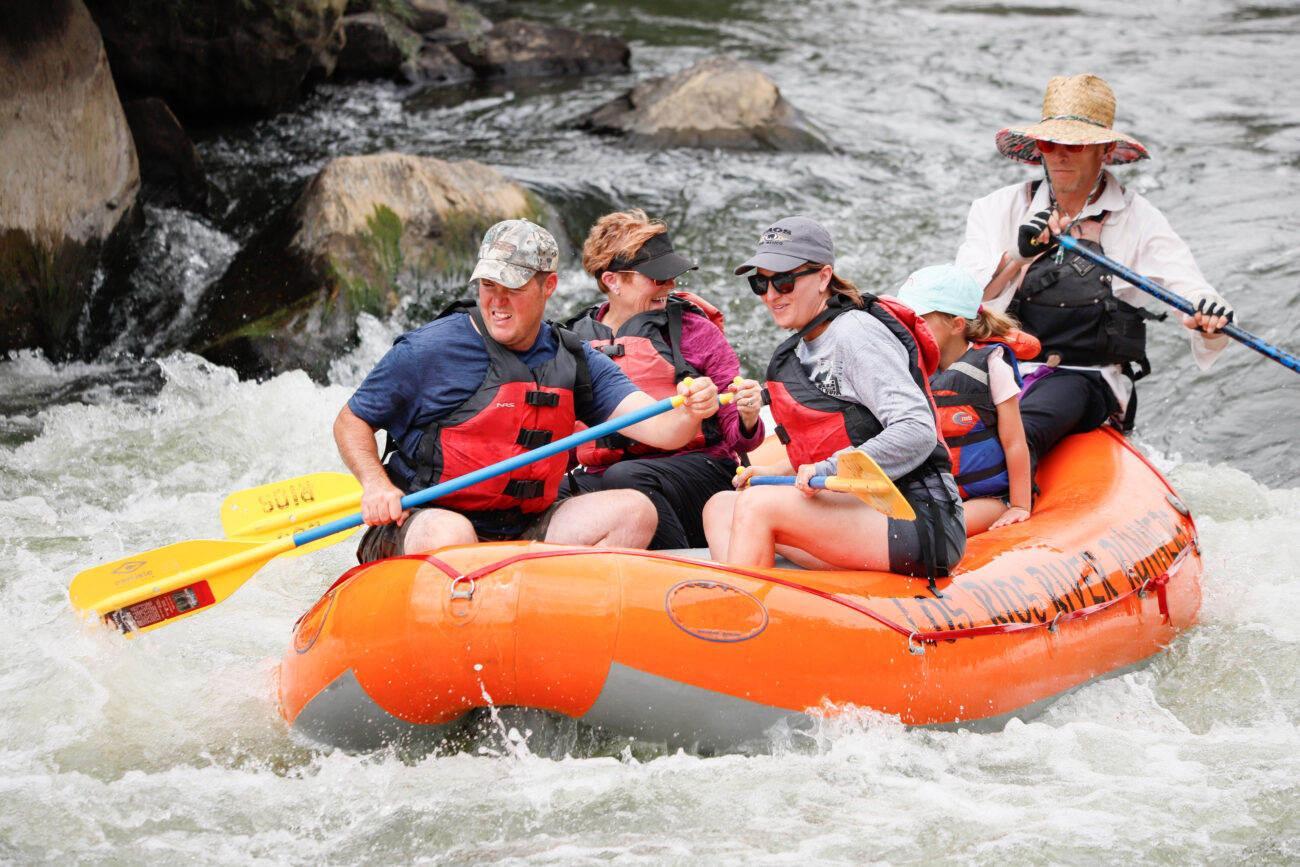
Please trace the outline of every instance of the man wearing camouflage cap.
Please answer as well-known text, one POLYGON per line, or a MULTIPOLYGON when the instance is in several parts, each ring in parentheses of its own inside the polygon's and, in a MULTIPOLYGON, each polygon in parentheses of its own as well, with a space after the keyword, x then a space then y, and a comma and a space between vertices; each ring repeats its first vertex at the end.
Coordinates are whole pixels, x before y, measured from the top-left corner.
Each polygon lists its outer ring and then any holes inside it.
MULTIPOLYGON (((522 538, 598 546, 644 547, 653 536, 658 518, 647 496, 633 489, 601 491, 555 503, 558 485, 567 467, 567 453, 547 458, 440 498, 433 507, 404 511, 399 501, 404 496, 572 434, 578 421, 591 427, 655 402, 631 383, 617 365, 564 330, 544 321, 546 303, 557 287, 558 247, 550 232, 524 219, 499 222, 486 232, 470 282, 477 285, 478 301, 455 305, 431 323, 400 336, 340 411, 333 430, 343 460, 363 486, 362 516, 369 527, 357 552, 361 562, 454 544, 522 538), (375 433, 386 430, 389 444, 383 457, 376 452, 375 433)), ((682 407, 624 428, 626 435, 660 448, 675 449, 697 435, 701 421, 717 411, 717 388, 703 377, 678 390, 687 397, 682 407)))

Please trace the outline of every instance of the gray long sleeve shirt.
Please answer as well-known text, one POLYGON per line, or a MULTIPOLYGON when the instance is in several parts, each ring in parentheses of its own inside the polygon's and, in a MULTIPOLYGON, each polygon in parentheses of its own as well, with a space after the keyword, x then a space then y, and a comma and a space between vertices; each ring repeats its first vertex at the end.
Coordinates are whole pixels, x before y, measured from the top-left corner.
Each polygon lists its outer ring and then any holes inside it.
MULTIPOLYGON (((821 390, 829 395, 861 404, 870 410, 883 426, 882 432, 862 445, 861 450, 870 456, 891 479, 897 479, 918 466, 929 456, 938 440, 932 411, 928 399, 912 379, 905 348, 883 323, 866 311, 850 311, 835 318, 820 336, 797 345, 796 354, 804 369, 821 390)), ((838 454, 815 464, 815 474, 834 475, 838 465, 838 454)))

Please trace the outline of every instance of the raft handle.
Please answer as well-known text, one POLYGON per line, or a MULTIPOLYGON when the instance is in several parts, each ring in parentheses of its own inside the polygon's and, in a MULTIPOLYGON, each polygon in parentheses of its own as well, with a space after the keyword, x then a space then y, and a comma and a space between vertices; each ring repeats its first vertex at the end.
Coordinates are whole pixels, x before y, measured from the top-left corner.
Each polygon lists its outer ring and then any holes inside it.
POLYGON ((452 600, 459 599, 472 600, 475 588, 475 582, 473 578, 463 575, 459 575, 451 580, 450 597, 452 600), (468 585, 463 589, 459 589, 462 582, 468 585))

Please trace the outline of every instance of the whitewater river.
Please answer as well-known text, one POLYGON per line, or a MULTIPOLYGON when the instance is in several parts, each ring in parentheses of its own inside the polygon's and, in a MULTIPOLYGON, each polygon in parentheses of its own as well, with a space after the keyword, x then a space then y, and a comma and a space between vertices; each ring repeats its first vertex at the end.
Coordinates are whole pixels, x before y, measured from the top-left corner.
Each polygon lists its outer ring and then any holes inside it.
MULTIPOLYGON (((337 363, 326 386, 294 373, 256 384, 173 349, 184 331, 123 334, 124 358, 60 365, 28 352, 0 361, 0 704, 0 863, 115 864, 1081 864, 1296 863, 1300 851, 1300 375, 1237 345, 1210 372, 1198 372, 1174 323, 1153 325, 1154 376, 1142 383, 1137 441, 1189 503, 1199 524, 1206 568, 1201 622, 1140 671, 1086 686, 1033 719, 991 734, 908 730, 890 718, 851 715, 799 740, 774 740, 761 754, 706 757, 657 749, 601 750, 566 729, 489 736, 457 756, 327 755, 294 741, 274 708, 274 674, 295 620, 352 560, 350 543, 267 564, 224 604, 133 641, 79 624, 65 594, 73 575, 94 565, 182 540, 221 538, 218 508, 226 493, 303 473, 342 469, 329 433, 334 414, 395 334, 424 314, 417 303, 391 321, 362 321, 363 346, 337 363)), ((557 204, 573 239, 602 211, 638 205, 669 221, 679 248, 702 262, 684 286, 721 304, 748 373, 755 376, 781 335, 731 271, 771 219, 800 211, 823 220, 839 242, 839 269, 865 287, 887 292, 916 267, 952 260, 970 198, 1029 174, 993 151, 999 127, 1036 120, 1048 77, 1094 71, 1110 80, 1120 100, 1117 126, 1146 142, 1155 159, 1121 175, 1164 210, 1249 330, 1300 353, 1300 9, 1210 0, 1001 4, 921 2, 538 2, 488 3, 493 18, 514 14, 621 34, 633 47, 633 74, 463 94, 416 95, 389 83, 325 88, 297 109, 251 127, 196 134, 217 191, 210 217, 152 209, 137 282, 140 293, 182 293, 187 311, 250 233, 332 156, 389 150, 490 163, 557 204), (725 51, 766 71, 837 149, 817 156, 682 151, 638 153, 572 129, 572 119, 632 86, 725 51)), ((554 312, 564 315, 595 295, 570 258, 554 312)), ((453 276, 429 275, 432 297, 455 293, 453 276)))

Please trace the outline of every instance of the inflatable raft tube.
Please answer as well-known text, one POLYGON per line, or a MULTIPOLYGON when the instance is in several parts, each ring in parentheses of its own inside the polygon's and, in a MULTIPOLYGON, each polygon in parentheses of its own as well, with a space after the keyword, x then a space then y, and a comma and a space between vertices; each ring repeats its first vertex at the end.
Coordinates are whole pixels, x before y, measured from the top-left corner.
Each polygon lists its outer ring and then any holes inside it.
POLYGON ((553 712, 622 736, 708 751, 724 751, 850 705, 896 716, 907 725, 998 727, 1089 681, 1134 666, 1160 652, 1198 616, 1201 567, 1195 524, 1165 480, 1124 438, 1107 429, 1067 438, 1038 470, 1042 493, 1031 520, 973 537, 961 565, 931 593, 924 580, 877 572, 739 568, 677 553, 506 543, 454 547, 366 564, 344 574, 298 622, 279 671, 280 710, 295 732, 319 744, 357 752, 404 744, 438 747, 481 708, 521 707, 553 712))

